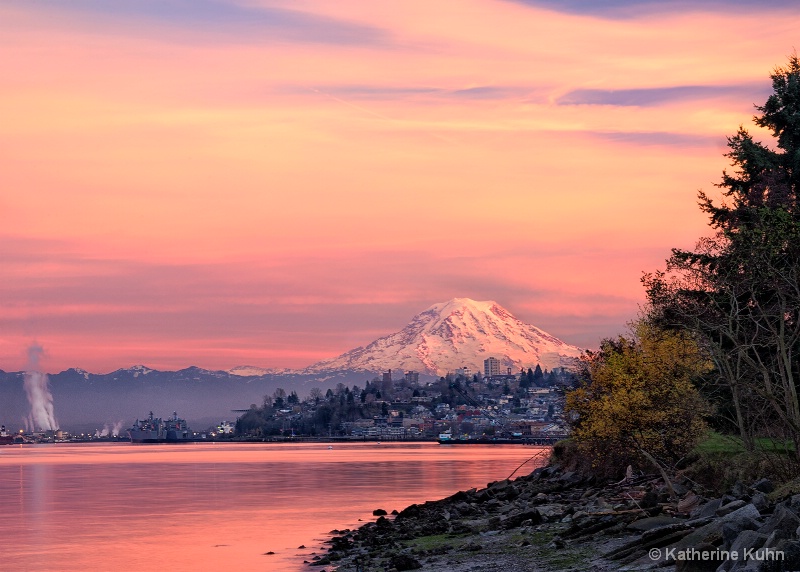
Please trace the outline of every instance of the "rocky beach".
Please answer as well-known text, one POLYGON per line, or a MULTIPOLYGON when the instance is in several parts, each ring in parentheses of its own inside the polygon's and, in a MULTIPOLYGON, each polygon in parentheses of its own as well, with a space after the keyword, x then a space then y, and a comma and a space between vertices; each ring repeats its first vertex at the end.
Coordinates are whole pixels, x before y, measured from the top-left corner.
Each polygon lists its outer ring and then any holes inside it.
POLYGON ((684 572, 705 570, 778 572, 800 569, 800 495, 776 491, 768 479, 736 485, 723 496, 710 495, 686 477, 677 477, 668 484, 658 475, 629 474, 620 482, 605 482, 550 465, 515 479, 489 483, 486 488, 462 491, 442 500, 413 504, 392 515, 376 508, 377 520, 354 530, 333 531, 327 554, 308 562, 313 571, 364 572, 418 570, 425 572, 481 572, 498 571, 547 572, 575 570, 590 571, 673 569, 684 572))

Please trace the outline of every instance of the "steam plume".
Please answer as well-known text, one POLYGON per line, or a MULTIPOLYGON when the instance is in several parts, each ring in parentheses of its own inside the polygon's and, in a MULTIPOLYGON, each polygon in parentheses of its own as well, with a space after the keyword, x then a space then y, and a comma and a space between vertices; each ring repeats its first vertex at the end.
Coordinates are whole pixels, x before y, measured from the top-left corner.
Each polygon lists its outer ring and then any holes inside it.
POLYGON ((31 409, 29 420, 31 428, 37 427, 42 430, 58 430, 58 424, 54 416, 53 398, 49 388, 48 376, 39 370, 39 360, 44 349, 36 343, 28 348, 28 363, 24 377, 24 386, 31 409))
POLYGON ((118 421, 111 426, 106 422, 102 430, 97 429, 95 433, 95 438, 107 437, 110 435, 115 438, 119 436, 121 430, 123 425, 123 421, 118 421))

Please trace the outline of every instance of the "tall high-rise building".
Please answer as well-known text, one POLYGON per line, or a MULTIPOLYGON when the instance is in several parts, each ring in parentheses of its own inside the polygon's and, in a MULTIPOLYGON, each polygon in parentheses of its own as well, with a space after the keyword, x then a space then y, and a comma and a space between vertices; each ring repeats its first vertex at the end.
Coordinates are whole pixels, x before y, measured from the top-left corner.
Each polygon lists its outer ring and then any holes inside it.
POLYGON ((489 377, 500 376, 500 361, 493 357, 488 357, 484 362, 484 376, 489 377))

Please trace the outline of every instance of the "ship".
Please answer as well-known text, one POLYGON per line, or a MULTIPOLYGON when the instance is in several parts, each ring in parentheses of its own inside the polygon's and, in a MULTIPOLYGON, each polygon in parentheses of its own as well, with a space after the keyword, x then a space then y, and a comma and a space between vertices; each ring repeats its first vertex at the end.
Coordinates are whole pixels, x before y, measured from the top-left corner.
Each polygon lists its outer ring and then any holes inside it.
POLYGON ((13 444, 14 440, 14 435, 10 434, 6 429, 5 425, 0 425, 0 445, 13 444))
POLYGON ((137 419, 133 425, 128 431, 132 443, 167 443, 188 442, 193 440, 193 435, 185 420, 178 417, 177 412, 173 412, 173 417, 165 419, 156 418, 151 410, 147 419, 141 420, 137 419))

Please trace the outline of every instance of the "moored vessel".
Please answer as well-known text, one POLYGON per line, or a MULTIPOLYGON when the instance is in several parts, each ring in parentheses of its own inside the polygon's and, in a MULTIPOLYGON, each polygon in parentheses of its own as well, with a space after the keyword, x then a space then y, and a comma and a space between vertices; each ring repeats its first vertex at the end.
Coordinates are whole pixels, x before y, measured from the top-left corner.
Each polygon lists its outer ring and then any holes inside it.
POLYGON ((164 443, 187 442, 192 440, 193 435, 185 420, 178 417, 175 411, 172 417, 167 419, 155 418, 152 410, 146 419, 142 420, 137 419, 133 425, 128 431, 132 443, 164 443))
POLYGON ((10 434, 6 429, 5 425, 0 425, 0 445, 13 444, 14 439, 14 435, 10 434))

